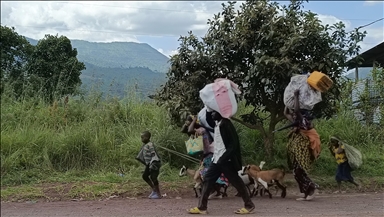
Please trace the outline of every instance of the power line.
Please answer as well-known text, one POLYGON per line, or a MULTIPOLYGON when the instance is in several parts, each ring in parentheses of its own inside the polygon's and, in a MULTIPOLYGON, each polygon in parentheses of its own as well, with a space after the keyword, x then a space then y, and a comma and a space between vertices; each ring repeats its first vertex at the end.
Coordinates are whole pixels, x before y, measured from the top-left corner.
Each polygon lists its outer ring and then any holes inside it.
POLYGON ((384 18, 379 19, 377 20, 362 26, 360 26, 356 29, 358 29, 364 28, 371 25, 384 19, 384 18))
MULTIPOLYGON (((77 29, 73 29, 61 27, 50 27, 54 30, 62 30, 71 31, 90 32, 109 33, 113 34, 117 33, 121 33, 126 35, 137 36, 155 36, 160 37, 158 36, 165 37, 180 37, 180 35, 176 35, 156 34, 149 34, 137 33, 130 31, 129 32, 125 31, 109 31, 97 30, 77 29)), ((349 33, 355 31, 356 29, 358 30, 366 27, 371 25, 384 19, 384 18, 382 18, 372 22, 358 27, 353 30, 349 31, 349 33)), ((15 25, 10 25, 16 27, 36 28, 43 29, 47 27, 37 26, 33 26, 15 25)), ((365 43, 368 44, 377 44, 375 43, 365 43)))
MULTIPOLYGON (((180 37, 180 35, 175 35, 157 34, 147 34, 137 33, 129 31, 108 31, 98 30, 80 29, 73 29, 61 27, 49 27, 53 30, 62 30, 71 31, 90 32, 109 33, 123 33, 127 35, 138 36, 153 36, 172 37, 180 37)), ((17 27, 21 27, 32 28, 43 29, 48 27, 38 26, 29 26, 21 25, 12 25, 10 26, 17 27)), ((2 23, 1 25, 3 25, 2 23)))
MULTIPOLYGON (((89 6, 109 7, 119 8, 136 9, 146 10, 161 11, 168 12, 187 13, 194 13, 209 14, 213 15, 215 13, 213 12, 193 11, 183 10, 178 10, 162 9, 150 8, 140 7, 136 7, 128 6, 130 7, 121 6, 107 5, 91 4, 87 4, 75 2, 57 2, 55 3, 69 4, 73 4, 89 6)), ((351 18, 337 18, 341 20, 352 21, 370 21, 373 19, 369 19, 351 18)))

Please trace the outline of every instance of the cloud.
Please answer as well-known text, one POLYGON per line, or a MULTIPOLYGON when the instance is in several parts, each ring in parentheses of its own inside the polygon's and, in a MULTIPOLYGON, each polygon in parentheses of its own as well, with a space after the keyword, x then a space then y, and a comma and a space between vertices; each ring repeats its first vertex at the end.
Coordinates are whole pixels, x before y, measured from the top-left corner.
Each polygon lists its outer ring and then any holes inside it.
POLYGON ((169 57, 178 53, 178 50, 167 50, 165 51, 161 48, 157 49, 157 51, 158 51, 168 57, 169 57))
POLYGON ((379 0, 375 0, 377 1, 366 1, 365 0, 364 5, 368 6, 372 6, 378 4, 383 4, 383 2, 379 0))
POLYGON ((339 22, 343 22, 345 25, 346 29, 350 29, 351 27, 351 23, 350 21, 342 20, 332 15, 328 15, 318 14, 317 16, 319 20, 321 20, 323 25, 332 25, 339 22))
POLYGON ((103 42, 112 41, 137 41, 136 36, 140 35, 153 36, 176 36, 185 35, 190 30, 199 35, 203 35, 207 28, 206 21, 221 9, 221 2, 182 2, 144 1, 98 2, 94 1, 49 2, 45 1, 35 2, 15 2, 13 1, 7 2, 1 1, 1 17, 2 25, 14 26, 17 32, 23 35, 37 39, 43 38, 45 34, 54 34, 58 33, 72 39, 81 39, 91 41, 103 42))
MULTIPOLYGON (((163 1, 117 1, 113 2, 93 1, 70 1, 66 2, 48 1, 29 2, 29 1, 18 2, 14 1, 1 1, 1 25, 14 26, 18 33, 35 39, 39 39, 43 38, 45 34, 55 34, 64 35, 71 39, 79 39, 96 42, 128 41, 139 42, 137 36, 158 36, 157 40, 159 44, 153 44, 161 52, 168 56, 175 53, 176 46, 170 46, 170 41, 163 38, 169 36, 177 38, 181 35, 186 35, 189 30, 199 36, 204 36, 208 28, 207 20, 216 14, 221 11, 223 1, 195 1, 191 2, 185 1, 177 2, 173 1, 169 2, 163 1), (162 40, 168 42, 161 46, 162 40)), ((363 46, 368 47, 383 40, 383 29, 381 24, 381 27, 369 28, 367 26, 368 35, 363 46)), ((342 20, 346 25, 347 29, 351 29, 354 27, 351 22, 339 19, 335 16, 329 15, 319 14, 318 17, 325 24, 333 24, 342 20)), ((237 2, 235 9, 239 9, 241 2, 237 2)))

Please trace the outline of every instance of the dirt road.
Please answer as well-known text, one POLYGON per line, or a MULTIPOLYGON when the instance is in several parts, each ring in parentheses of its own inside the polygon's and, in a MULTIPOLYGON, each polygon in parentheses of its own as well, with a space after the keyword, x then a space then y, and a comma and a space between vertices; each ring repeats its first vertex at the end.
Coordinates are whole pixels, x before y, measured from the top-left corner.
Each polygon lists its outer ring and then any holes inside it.
MULTIPOLYGON (((37 202, 9 203, 2 202, 1 206, 1 217, 30 216, 46 217, 57 216, 74 216, 79 217, 112 216, 116 217, 131 216, 191 216, 186 213, 186 209, 197 205, 197 199, 189 197, 190 198, 166 198, 159 200, 152 200, 141 198, 135 198, 113 199, 102 201, 91 201, 37 202)), ((367 193, 365 194, 337 194, 317 195, 313 201, 296 201, 294 196, 289 196, 286 198, 275 197, 271 199, 267 197, 260 198, 257 195, 253 200, 257 207, 256 212, 248 216, 349 216, 384 216, 384 210, 383 206, 384 200, 383 193, 367 193)), ((237 216, 232 212, 241 207, 242 203, 241 199, 236 197, 231 196, 227 198, 211 200, 209 202, 209 216, 237 216)))

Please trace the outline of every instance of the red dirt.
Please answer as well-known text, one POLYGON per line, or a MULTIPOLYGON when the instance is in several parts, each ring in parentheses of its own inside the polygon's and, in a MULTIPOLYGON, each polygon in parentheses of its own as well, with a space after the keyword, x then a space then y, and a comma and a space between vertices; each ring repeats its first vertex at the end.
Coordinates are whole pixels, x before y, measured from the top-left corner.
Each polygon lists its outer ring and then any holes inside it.
MULTIPOLYGON (((144 198, 114 198, 98 201, 68 201, 46 202, 27 201, 22 203, 6 202, 1 203, 1 217, 16 216, 37 216, 41 217, 62 216, 79 216, 83 217, 94 216, 115 216, 113 217, 128 216, 190 216, 186 212, 186 208, 191 208, 197 206, 197 199, 189 195, 182 194, 183 198, 169 196, 160 200, 151 200, 144 198)), ((349 193, 347 194, 317 194, 315 198, 311 201, 295 201, 297 195, 291 194, 284 199, 275 195, 271 200, 266 196, 262 197, 258 196, 254 197, 253 200, 257 208, 254 214, 249 216, 349 216, 384 216, 383 200, 384 196, 383 193, 349 193)), ((231 192, 228 198, 220 199, 210 200, 208 206, 209 215, 214 216, 237 216, 232 212, 242 206, 242 199, 233 196, 231 192)))

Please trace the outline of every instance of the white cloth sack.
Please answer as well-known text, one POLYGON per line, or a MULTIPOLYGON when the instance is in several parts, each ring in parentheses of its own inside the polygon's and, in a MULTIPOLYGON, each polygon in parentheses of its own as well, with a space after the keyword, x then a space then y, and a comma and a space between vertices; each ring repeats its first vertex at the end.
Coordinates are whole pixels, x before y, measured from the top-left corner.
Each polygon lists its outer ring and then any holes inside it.
POLYGON ((290 109, 294 109, 294 94, 295 90, 300 89, 299 98, 300 109, 312 110, 315 104, 316 104, 322 101, 321 92, 318 91, 310 87, 310 86, 307 82, 308 75, 296 75, 292 77, 290 82, 286 88, 284 94, 284 104, 290 109))
POLYGON ((214 83, 209 84, 204 87, 200 92, 200 97, 206 107, 220 113, 223 118, 229 118, 233 116, 237 111, 237 102, 234 94, 239 94, 242 92, 238 89, 238 85, 227 79, 219 78, 214 81, 214 83))
MULTIPOLYGON (((207 107, 205 106, 198 114, 198 118, 199 124, 205 127, 206 128, 213 130, 213 129, 207 122, 206 117, 207 107)), ((214 133, 212 132, 208 132, 211 134, 212 138, 214 137, 214 133)))

